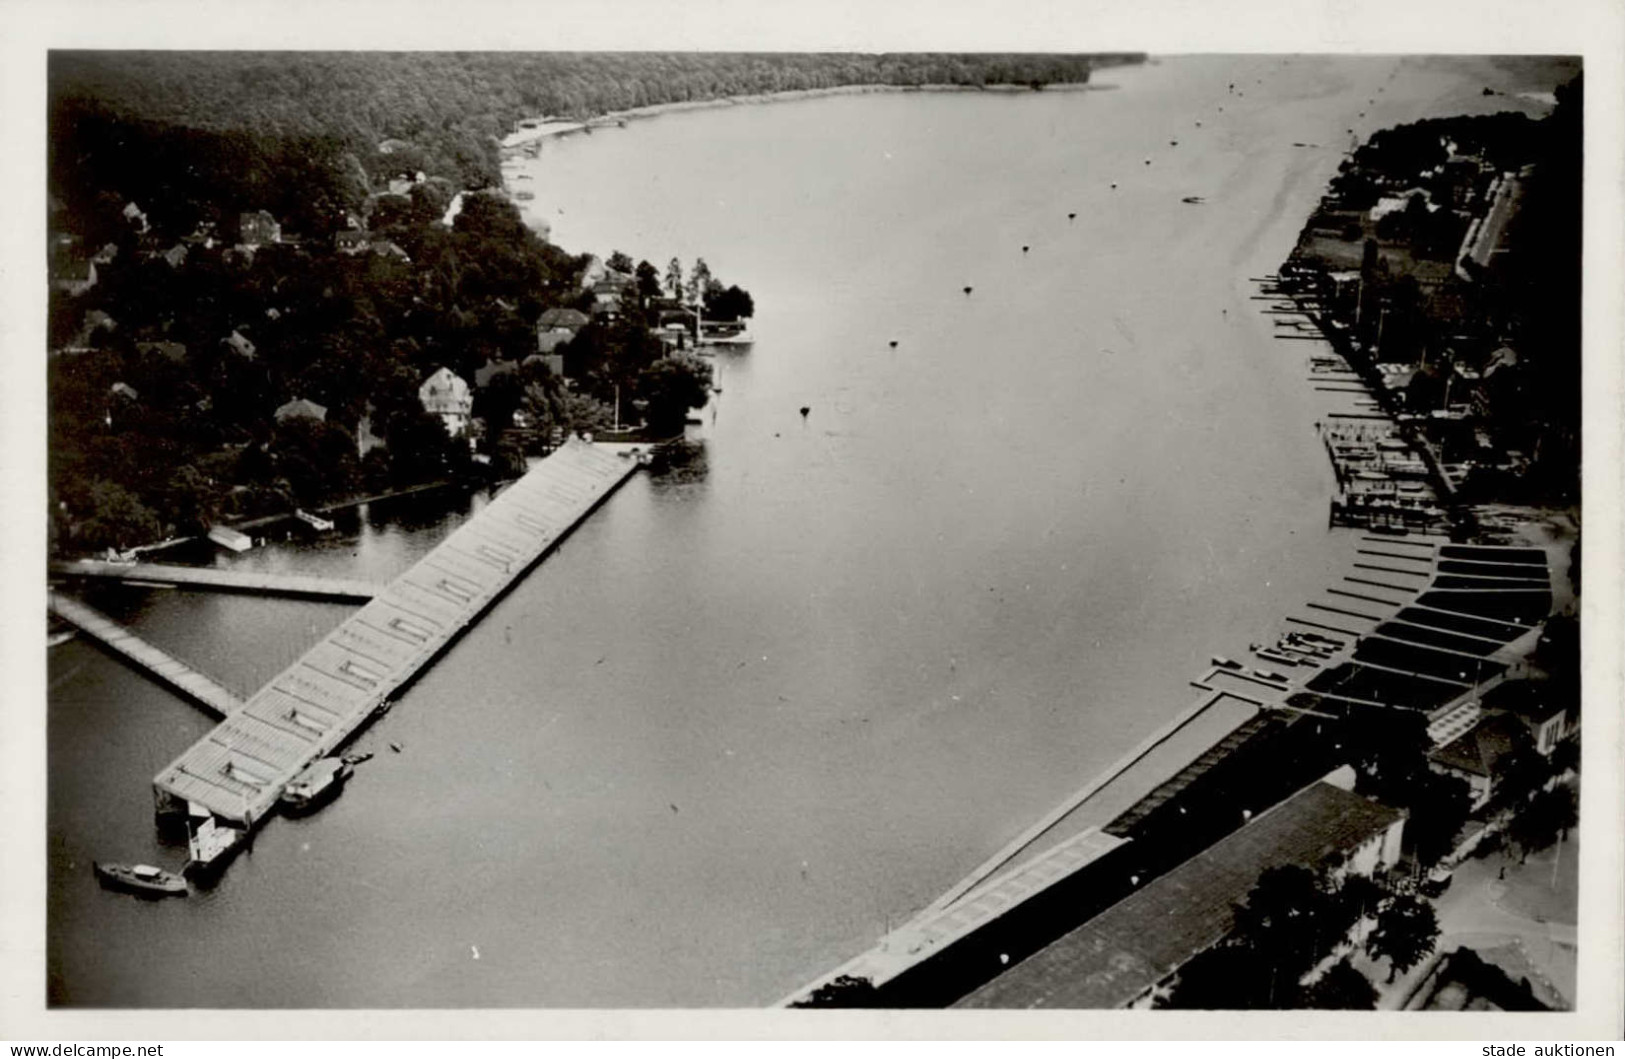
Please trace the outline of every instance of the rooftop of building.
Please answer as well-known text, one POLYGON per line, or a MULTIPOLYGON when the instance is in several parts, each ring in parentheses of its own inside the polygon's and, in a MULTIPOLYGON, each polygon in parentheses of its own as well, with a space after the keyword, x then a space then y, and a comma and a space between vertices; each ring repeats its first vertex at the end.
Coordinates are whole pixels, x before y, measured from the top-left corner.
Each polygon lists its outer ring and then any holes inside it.
POLYGON ((1125 1006, 1221 939, 1233 928, 1235 907, 1243 903, 1262 871, 1284 865, 1318 866, 1336 854, 1347 854, 1400 819, 1403 813, 1324 782, 1316 782, 1015 966, 958 1002, 957 1007, 1012 1008, 1109 1009, 1125 1006))

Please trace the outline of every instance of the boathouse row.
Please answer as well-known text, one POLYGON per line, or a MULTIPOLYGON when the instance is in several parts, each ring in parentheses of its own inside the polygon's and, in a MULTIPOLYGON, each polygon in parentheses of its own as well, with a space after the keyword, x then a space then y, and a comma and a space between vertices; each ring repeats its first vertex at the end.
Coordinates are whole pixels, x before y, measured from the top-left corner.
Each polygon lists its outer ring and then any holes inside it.
POLYGON ((522 575, 634 472, 638 462, 574 437, 511 486, 275 678, 153 779, 158 817, 207 814, 238 827, 252 827, 272 810, 284 786, 305 767, 341 746, 381 710, 396 691, 406 685, 522 575))

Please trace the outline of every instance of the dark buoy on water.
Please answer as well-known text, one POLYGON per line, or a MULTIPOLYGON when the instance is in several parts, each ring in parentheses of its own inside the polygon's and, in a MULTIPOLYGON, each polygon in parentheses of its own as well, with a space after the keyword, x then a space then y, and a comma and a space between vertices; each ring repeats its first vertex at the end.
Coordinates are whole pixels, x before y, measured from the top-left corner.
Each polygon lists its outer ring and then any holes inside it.
POLYGON ((1074 220, 1076 216, 1076 212, 1068 212, 1068 220, 1074 220))
POLYGON ((1022 247, 1022 252, 1027 253, 1031 247, 1025 244, 1022 247))
POLYGON ((889 347, 893 349, 897 348, 898 344, 898 340, 889 340, 889 347))
POLYGON ((973 286, 968 285, 963 288, 964 292, 967 296, 971 294, 973 290, 973 286))
POLYGON ((1115 181, 1110 184, 1110 189, 1115 189, 1119 186, 1115 181))
POLYGON ((1152 160, 1149 158, 1144 159, 1144 165, 1148 166, 1152 164, 1152 160))
POLYGON ((388 745, 392 751, 399 754, 402 750, 402 746, 397 742, 392 742, 388 745))
POLYGON ((1170 146, 1177 146, 1178 144, 1177 138, 1169 140, 1170 146))
POLYGON ((802 406, 800 409, 800 413, 803 418, 805 418, 809 415, 810 411, 810 406, 802 406))

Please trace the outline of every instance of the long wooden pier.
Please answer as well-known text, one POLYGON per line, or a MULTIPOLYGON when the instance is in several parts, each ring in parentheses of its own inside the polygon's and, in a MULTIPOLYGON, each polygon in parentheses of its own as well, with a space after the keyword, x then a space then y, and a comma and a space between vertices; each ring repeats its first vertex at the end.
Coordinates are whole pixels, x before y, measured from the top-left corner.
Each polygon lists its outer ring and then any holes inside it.
POLYGON ((155 776, 156 809, 161 816, 200 809, 235 826, 252 827, 269 814, 286 784, 310 763, 332 752, 368 723, 389 698, 411 681, 510 587, 635 471, 637 462, 573 438, 510 487, 251 698, 242 707, 155 776))
POLYGON ((92 560, 50 562, 48 569, 51 575, 58 577, 144 582, 215 590, 349 602, 372 600, 384 586, 362 580, 150 563, 115 563, 92 560))
POLYGON ((75 625, 83 632, 205 708, 217 717, 228 717, 242 707, 242 700, 215 681, 130 632, 117 622, 84 603, 53 591, 48 594, 48 604, 51 612, 75 625))

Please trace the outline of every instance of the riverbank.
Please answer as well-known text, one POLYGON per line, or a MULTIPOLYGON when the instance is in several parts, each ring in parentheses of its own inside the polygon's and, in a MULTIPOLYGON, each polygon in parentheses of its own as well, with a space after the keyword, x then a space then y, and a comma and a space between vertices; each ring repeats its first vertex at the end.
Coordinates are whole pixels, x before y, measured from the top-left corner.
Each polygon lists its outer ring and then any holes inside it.
POLYGON ((1038 86, 1014 84, 965 85, 953 84, 891 85, 882 84, 847 85, 717 97, 711 99, 679 101, 605 112, 577 122, 554 122, 555 128, 541 128, 521 141, 503 143, 503 187, 511 197, 515 195, 506 166, 510 161, 538 155, 546 141, 606 127, 616 127, 661 116, 747 105, 790 102, 846 96, 909 93, 967 93, 1026 94, 1040 92, 1109 91, 1118 86, 1091 82, 1055 82, 1038 86))

